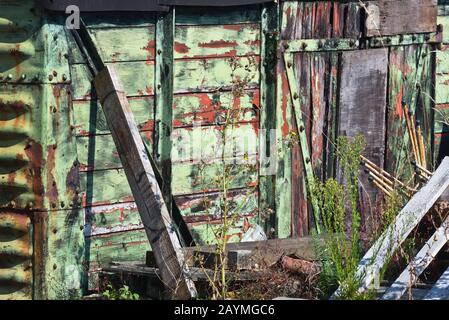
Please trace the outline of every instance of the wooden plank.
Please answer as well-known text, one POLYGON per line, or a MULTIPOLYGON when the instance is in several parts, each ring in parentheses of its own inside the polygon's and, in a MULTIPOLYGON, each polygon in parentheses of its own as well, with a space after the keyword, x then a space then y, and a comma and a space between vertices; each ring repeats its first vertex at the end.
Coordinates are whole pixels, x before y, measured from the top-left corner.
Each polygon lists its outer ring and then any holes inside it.
POLYGON ((256 23, 260 21, 260 8, 257 6, 245 6, 243 11, 241 6, 222 8, 218 10, 212 10, 207 6, 205 7, 178 7, 176 11, 176 25, 216 25, 233 24, 256 23))
POLYGON ((449 300, 449 268, 448 268, 439 279, 428 293, 424 298, 424 300, 449 300))
POLYGON ((272 3, 263 5, 261 21, 262 34, 261 45, 260 98, 259 104, 260 108, 260 131, 258 139, 259 141, 259 159, 260 164, 259 173, 259 190, 260 194, 259 203, 259 215, 261 224, 265 225, 265 230, 269 232, 275 227, 275 182, 276 160, 276 75, 276 68, 277 58, 275 53, 277 48, 278 41, 279 17, 279 10, 280 6, 276 3, 272 3))
MULTIPOLYGON (((388 49, 373 49, 342 53, 341 72, 341 81, 339 99, 339 135, 353 137, 360 134, 364 136, 366 144, 365 156, 382 168, 384 161, 385 137, 386 97, 388 54, 388 49)), ((360 173, 359 178, 360 189, 359 198, 362 219, 362 223, 369 231, 373 226, 369 225, 375 212, 376 208, 380 208, 381 194, 369 181, 366 173, 360 173)))
POLYGON ((173 122, 173 97, 174 75, 173 65, 174 59, 173 49, 174 41, 174 29, 175 9, 172 9, 166 14, 159 15, 156 23, 156 44, 157 54, 155 62, 155 117, 156 121, 155 126, 155 144, 153 150, 154 158, 161 174, 161 189, 169 214, 172 215, 172 196, 171 192, 172 174, 172 165, 171 161, 173 122))
POLYGON ((236 122, 243 123, 252 122, 259 123, 260 105, 260 91, 256 89, 254 90, 244 90, 241 96, 235 97, 232 91, 224 91, 209 93, 194 93, 178 94, 174 95, 173 110, 173 128, 213 125, 217 125, 224 120, 229 109, 238 111, 236 118, 236 122))
MULTIPOLYGON (((369 287, 384 265, 392 255, 405 240, 407 237, 444 192, 445 192, 449 185, 449 157, 446 157, 425 186, 415 194, 397 216, 395 222, 389 226, 371 248, 369 249, 360 262, 357 271, 357 275, 361 277, 361 291, 366 291, 369 287)), ((334 298, 339 292, 338 290, 334 294, 334 298)))
POLYGON ((203 162, 206 164, 221 161, 223 154, 225 158, 240 158, 239 163, 246 163, 249 165, 255 165, 256 161, 255 156, 258 154, 259 142, 258 122, 246 124, 236 124, 226 132, 226 143, 223 136, 224 127, 218 125, 213 127, 207 126, 203 127, 185 128, 175 129, 172 134, 173 144, 173 149, 171 155, 172 163, 183 163, 187 162, 198 163, 203 162))
MULTIPOLYGON (((286 70, 290 92, 290 96, 292 101, 293 106, 294 116, 298 130, 300 149, 304 165, 305 173, 308 191, 309 193, 311 186, 315 183, 313 170, 311 160, 311 155, 309 143, 306 133, 304 119, 301 110, 301 104, 299 100, 299 96, 296 78, 293 67, 293 63, 291 55, 286 53, 284 56, 284 62, 287 66, 287 70, 286 70)), ((318 206, 313 196, 310 200, 313 208, 313 212, 315 219, 315 224, 317 233, 320 233, 320 222, 318 206)))
MULTIPOLYGON (((208 221, 220 215, 220 202, 224 195, 220 192, 209 192, 211 193, 195 194, 188 194, 175 197, 175 201, 184 217, 184 219, 187 223, 202 222, 208 221)), ((239 214, 243 216, 246 215, 255 215, 258 211, 258 194, 256 190, 248 189, 235 189, 229 190, 227 197, 231 208, 239 208, 239 214)))
MULTIPOLYGON (((143 264, 139 262, 114 262, 108 266, 101 268, 105 272, 111 272, 121 274, 129 274, 154 278, 156 279, 160 279, 162 273, 156 268, 152 267, 148 267, 143 264)), ((226 278, 230 281, 254 281, 258 279, 262 278, 262 274, 252 271, 241 271, 237 272, 227 271, 226 274, 226 278)), ((214 278, 214 271, 210 269, 203 268, 197 267, 191 267, 191 276, 193 281, 210 281, 207 279, 214 278)))
POLYGON ((108 66, 95 77, 95 87, 98 94, 115 141, 131 188, 151 245, 155 253, 158 264, 161 269, 161 275, 165 285, 170 291, 170 295, 181 298, 195 297, 197 293, 194 285, 188 276, 188 270, 185 265, 179 240, 172 226, 171 217, 163 200, 163 196, 160 189, 140 135, 120 81, 114 67, 108 66))
MULTIPOLYGON (((81 194, 83 206, 95 206, 134 201, 132 194, 127 182, 125 173, 123 169, 114 169, 112 170, 100 170, 85 172, 81 172, 80 176, 81 194)), ((224 169, 221 163, 212 163, 207 165, 199 164, 182 163, 172 166, 173 175, 177 177, 172 186, 172 191, 174 195, 183 195, 197 193, 217 191, 219 189, 214 178, 224 169)), ((251 167, 246 164, 234 165, 231 172, 232 178, 230 184, 230 188, 234 188, 253 187, 257 185, 257 179, 258 167, 251 167)))
POLYGON ((369 1, 367 6, 366 33, 367 36, 393 35, 397 34, 435 32, 436 31, 437 11, 437 0, 378 0, 376 1, 369 1))
MULTIPOLYGON (((173 140, 172 145, 172 150, 170 155, 172 164, 185 163, 190 162, 194 164, 199 164, 202 160, 206 165, 221 158, 221 148, 216 146, 221 146, 222 142, 222 126, 212 127, 207 126, 193 129, 189 128, 180 128, 173 131, 171 136, 173 140)), ((81 166, 81 171, 85 171, 115 169, 123 168, 111 133, 98 135, 77 137, 78 159, 81 166)), ((247 164, 255 164, 255 157, 258 152, 258 131, 253 127, 257 124, 243 124, 233 129, 227 136, 227 141, 225 153, 225 158, 232 158, 241 157, 241 163, 245 162, 244 158, 248 157, 247 164)), ((153 137, 152 131, 146 130, 139 130, 146 147, 151 149, 153 137)))
POLYGON ((100 29, 92 29, 89 31, 98 50, 101 58, 105 62, 143 61, 155 60, 155 30, 154 25, 145 27, 114 28, 100 29))
MULTIPOLYGON (((113 64, 124 84, 126 93, 128 97, 141 96, 152 96, 154 93, 154 61, 134 61, 132 62, 117 62, 113 64)), ((87 66, 82 64, 72 65, 72 80, 75 84, 73 92, 73 100, 85 100, 90 99, 92 86, 91 85, 91 78, 87 66)))
POLYGON ((254 24, 230 25, 230 24, 206 26, 177 26, 175 30, 174 59, 197 58, 205 58, 218 57, 235 56, 258 55, 260 52, 260 25, 256 23, 254 24))
MULTIPOLYGON (((85 136, 97 134, 106 134, 110 133, 102 108, 99 105, 96 100, 79 100, 73 102, 74 130, 76 136, 85 136)), ((130 107, 135 117, 139 130, 148 131, 152 131, 154 127, 154 98, 152 97, 137 97, 129 98, 130 107)))
POLYGON ((402 180, 407 181, 413 176, 413 168, 410 166, 411 156, 408 133, 404 117, 404 107, 403 102, 409 103, 411 100, 412 91, 415 91, 416 71, 416 60, 419 55, 419 51, 417 46, 408 46, 404 47, 396 47, 390 49, 389 58, 389 75, 387 121, 387 143, 385 169, 402 180))
POLYGON ((242 83, 243 89, 249 89, 259 87, 259 70, 260 56, 249 56, 244 57, 218 58, 186 60, 175 60, 174 67, 174 93, 199 92, 214 92, 220 90, 232 89, 235 85, 235 81, 238 80, 242 83))
POLYGON ((385 293, 382 298, 384 300, 399 300, 407 290, 417 282, 419 277, 435 258, 440 251, 449 239, 449 217, 443 223, 430 238, 406 268, 385 293))

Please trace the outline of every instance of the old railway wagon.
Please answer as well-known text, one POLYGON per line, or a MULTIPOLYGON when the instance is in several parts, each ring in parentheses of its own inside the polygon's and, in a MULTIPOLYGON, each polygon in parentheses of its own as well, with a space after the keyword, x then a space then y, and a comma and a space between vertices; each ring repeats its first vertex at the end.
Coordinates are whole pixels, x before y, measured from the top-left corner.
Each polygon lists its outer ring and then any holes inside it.
MULTIPOLYGON (((223 169, 223 159, 238 160, 232 170, 227 195, 232 207, 240 207, 239 218, 229 237, 229 241, 239 241, 250 226, 262 225, 270 236, 282 238, 307 235, 314 225, 314 217, 307 200, 306 181, 313 175, 321 179, 338 175, 334 150, 336 136, 364 134, 367 144, 366 157, 390 172, 404 178, 410 175, 409 139, 403 117, 403 104, 407 104, 422 124, 428 162, 434 166, 445 152, 444 145, 447 134, 444 116, 448 109, 447 66, 443 52, 438 52, 442 30, 437 24, 437 0, 315 1, 237 1, 141 0, 122 3, 110 0, 110 8, 98 8, 90 1, 69 1, 80 6, 82 16, 103 60, 114 65, 123 83, 143 139, 165 179, 164 191, 172 193, 181 214, 197 244, 213 242, 213 229, 220 223, 221 187, 215 182, 223 169), (227 123, 224 119, 229 110, 238 110, 231 129, 227 127, 229 148, 218 157, 215 149, 227 123), (199 139, 209 142, 201 152, 192 152, 193 158, 184 159, 179 153, 199 148, 199 139), (260 166, 247 160, 267 158, 260 166)), ((98 270, 111 261, 143 260, 150 247, 104 115, 95 97, 86 63, 66 25, 67 14, 60 11, 64 1, 0 0, 0 299, 35 299, 76 297, 95 287, 98 270)), ((382 196, 361 172, 359 202, 366 230, 375 222, 382 196)), ((447 25, 445 3, 440 8, 441 23, 447 25)))

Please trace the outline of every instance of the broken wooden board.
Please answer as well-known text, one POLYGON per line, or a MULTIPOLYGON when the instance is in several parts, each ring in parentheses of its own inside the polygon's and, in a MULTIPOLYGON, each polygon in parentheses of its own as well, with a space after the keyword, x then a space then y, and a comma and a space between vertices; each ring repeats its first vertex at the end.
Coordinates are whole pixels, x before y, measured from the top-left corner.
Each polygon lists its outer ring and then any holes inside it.
POLYGON ((156 260, 161 271, 162 280, 172 296, 185 299, 195 297, 197 293, 194 285, 188 274, 188 269, 184 262, 184 258, 179 240, 176 235, 174 226, 167 208, 144 144, 139 132, 123 88, 114 67, 108 66, 101 71, 95 78, 95 87, 101 102, 107 122, 113 137, 131 189, 150 243, 155 253, 156 260))
MULTIPOLYGON (((250 269, 268 267, 276 263, 285 255, 292 255, 305 260, 312 261, 316 261, 315 245, 314 241, 320 242, 320 240, 309 237, 301 238, 279 239, 272 239, 265 241, 230 243, 226 245, 227 258, 231 257, 231 261, 227 265, 232 269, 250 269), (241 260, 232 261, 232 254, 236 257, 240 255, 241 260), (251 252, 249 255, 247 251, 251 252)), ((215 244, 210 246, 203 246, 182 248, 185 258, 186 263, 190 266, 194 266, 196 261, 195 255, 197 252, 206 253, 216 253, 216 248, 215 244)), ((147 266, 154 266, 154 255, 150 250, 147 254, 147 266)))
MULTIPOLYGON (((136 275, 149 277, 156 278, 160 279, 162 275, 159 269, 154 267, 148 267, 140 262, 112 262, 109 266, 102 268, 102 272, 123 273, 130 273, 136 275)), ((256 280, 262 278, 263 274, 262 272, 250 271, 244 271, 236 272, 226 271, 226 278, 230 281, 245 281, 256 280)), ((203 268, 199 268, 191 267, 190 270, 190 274, 192 281, 208 281, 213 275, 214 271, 209 269, 203 268)))
POLYGON ((369 1, 366 6, 367 16, 365 28, 367 37, 375 36, 394 35, 398 34, 417 33, 435 32, 437 24, 437 0, 378 0, 376 1, 369 1))
POLYGON ((386 292, 382 298, 382 300, 399 300, 409 288, 415 284, 419 277, 434 259, 439 252, 448 241, 449 237, 449 218, 447 218, 442 225, 431 237, 414 258, 393 284, 386 292))
MULTIPOLYGON (((388 61, 388 49, 371 49, 342 53, 341 70, 341 87, 339 103, 339 136, 355 137, 360 134, 364 136, 366 144, 364 156, 381 167, 383 167, 385 146, 385 131, 387 75, 388 61)), ((362 220, 367 229, 371 227, 367 222, 372 221, 372 217, 381 200, 379 192, 368 179, 368 175, 362 171, 359 176, 360 191, 359 198, 362 220)), ((337 168, 337 178, 342 181, 342 173, 340 168, 337 168)))
MULTIPOLYGON (((446 156, 427 184, 418 192, 417 192, 397 216, 395 221, 386 230, 368 251, 359 263, 357 274, 361 280, 360 292, 368 290, 373 281, 379 274, 381 269, 389 259, 404 241, 449 186, 449 157, 446 156)), ((338 289, 332 296, 337 297, 341 289, 338 289)))

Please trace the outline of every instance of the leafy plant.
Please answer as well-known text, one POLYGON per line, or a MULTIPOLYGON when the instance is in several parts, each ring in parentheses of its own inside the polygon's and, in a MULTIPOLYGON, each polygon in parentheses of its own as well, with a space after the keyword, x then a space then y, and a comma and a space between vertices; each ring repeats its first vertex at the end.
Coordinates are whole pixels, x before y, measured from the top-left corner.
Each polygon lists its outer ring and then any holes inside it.
POLYGON ((321 241, 314 241, 318 257, 321 262, 320 289, 327 296, 339 287, 338 299, 369 299, 372 293, 364 294, 359 293, 361 278, 356 274, 361 255, 360 241, 361 237, 361 215, 357 208, 358 181, 360 157, 365 147, 364 137, 360 135, 351 140, 346 137, 339 137, 337 141, 337 153, 343 182, 339 183, 334 178, 323 182, 316 180, 311 187, 311 195, 318 203, 322 219, 323 233, 321 241))
POLYGON ((110 300, 138 300, 141 298, 140 297, 137 293, 133 293, 127 285, 125 285, 119 289, 115 289, 111 284, 107 285, 106 289, 102 294, 105 299, 110 300))

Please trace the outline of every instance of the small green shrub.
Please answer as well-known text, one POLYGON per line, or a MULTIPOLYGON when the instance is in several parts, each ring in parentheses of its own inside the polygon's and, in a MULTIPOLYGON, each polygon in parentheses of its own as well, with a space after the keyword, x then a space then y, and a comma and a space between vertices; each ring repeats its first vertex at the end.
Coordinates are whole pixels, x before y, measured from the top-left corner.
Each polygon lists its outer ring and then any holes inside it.
POLYGON ((358 136, 351 140, 346 137, 339 137, 337 141, 338 158, 343 180, 340 184, 334 179, 329 179, 325 182, 315 181, 311 189, 311 196, 315 197, 320 210, 323 233, 320 241, 315 241, 317 255, 321 263, 321 272, 319 284, 322 292, 327 297, 340 286, 339 299, 371 299, 372 294, 359 293, 361 279, 357 275, 357 270, 361 255, 361 215, 357 208, 358 182, 360 156, 364 150, 365 144, 363 136, 358 136))
POLYGON ((102 293, 103 297, 107 300, 138 300, 141 298, 140 297, 137 293, 133 293, 127 285, 125 285, 119 289, 115 289, 112 285, 109 284, 106 288, 106 290, 102 293))

